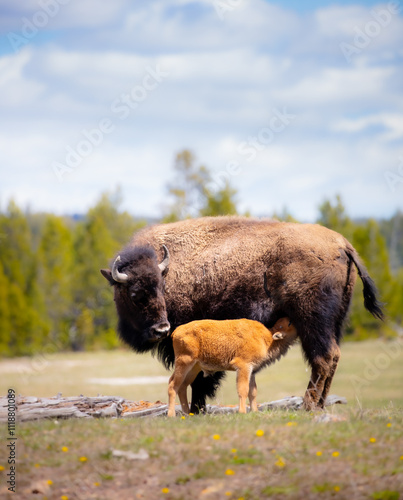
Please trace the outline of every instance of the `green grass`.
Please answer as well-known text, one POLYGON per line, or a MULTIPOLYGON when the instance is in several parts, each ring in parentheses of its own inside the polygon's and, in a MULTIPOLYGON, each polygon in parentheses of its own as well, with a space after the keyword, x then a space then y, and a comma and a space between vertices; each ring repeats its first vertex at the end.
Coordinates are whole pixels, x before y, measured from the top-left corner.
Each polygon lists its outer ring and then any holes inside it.
MULTIPOLYGON (((244 415, 204 416, 170 419, 164 418, 129 420, 114 419, 96 420, 60 420, 20 423, 17 427, 18 444, 17 495, 9 498, 32 498, 32 490, 41 491, 34 498, 61 499, 63 495, 70 499, 119 499, 124 498, 165 499, 263 499, 268 498, 291 499, 309 498, 332 499, 403 499, 403 349, 393 358, 385 358, 385 345, 381 340, 361 343, 347 343, 342 346, 342 357, 331 392, 348 398, 349 405, 333 407, 328 410, 346 419, 340 422, 315 423, 315 414, 299 411, 276 411, 244 415), (130 461, 112 456, 112 449, 138 451, 141 447, 149 453, 149 460, 130 461), (260 438, 256 434, 258 428, 265 432, 260 438)), ((140 356, 124 350, 112 352, 58 354, 30 359, 3 360, 0 364, 0 388, 3 395, 12 386, 22 395, 51 396, 59 392, 66 396, 79 394, 94 395, 99 393, 122 396, 135 400, 167 400, 165 383, 127 386, 105 386, 87 383, 88 378, 151 376, 168 375, 161 365, 148 355, 140 356)), ((282 361, 258 374, 258 402, 269 401, 289 395, 303 395, 309 376, 297 345, 282 361)), ((5 484, 8 470, 5 425, 0 427, 0 498, 8 498, 5 484)), ((230 374, 216 398, 219 403, 237 404, 234 374, 230 374)))
MULTIPOLYGON (((39 355, 33 358, 20 358, 12 360, 4 360, 0 362, 0 394, 6 395, 8 387, 14 387, 21 395, 51 396, 60 392, 65 396, 73 396, 81 394, 92 396, 99 394, 117 395, 133 400, 167 400, 167 383, 151 383, 147 385, 106 385, 90 383, 90 378, 121 378, 143 376, 169 376, 169 374, 156 359, 152 358, 149 354, 139 355, 123 350, 105 352, 87 353, 66 353, 46 355, 39 355)), ((403 407, 403 348, 400 343, 377 340, 356 343, 351 342, 342 344, 342 357, 331 389, 331 393, 346 397, 352 407, 360 406, 364 408, 384 408, 391 404, 396 407, 403 407), (395 345, 397 354, 394 359, 386 354, 385 349, 395 345)), ((300 347, 296 344, 281 361, 259 372, 257 376, 258 394, 258 402, 270 401, 292 395, 303 395, 309 378, 310 372, 302 357, 300 347)), ((228 373, 225 381, 217 395, 215 401, 222 404, 238 404, 234 373, 228 373)))
MULTIPOLYGON (((270 498, 398 498, 403 489, 403 413, 397 409, 360 411, 339 406, 335 411, 347 419, 342 422, 327 424, 315 423, 313 414, 291 411, 278 411, 244 415, 204 416, 170 419, 164 418, 133 420, 75 420, 31 422, 18 425, 18 498, 30 498, 28 493, 34 484, 44 484, 51 479, 46 496, 52 498, 113 498, 247 498, 251 499, 270 498), (137 451, 141 448, 148 452, 149 459, 135 462, 112 457, 111 449, 137 451), (259 438, 256 434, 257 429, 263 430, 265 434, 259 438), (162 493, 162 488, 169 488, 169 493, 162 493)), ((0 464, 5 467, 0 476, 8 470, 2 454, 0 464)))

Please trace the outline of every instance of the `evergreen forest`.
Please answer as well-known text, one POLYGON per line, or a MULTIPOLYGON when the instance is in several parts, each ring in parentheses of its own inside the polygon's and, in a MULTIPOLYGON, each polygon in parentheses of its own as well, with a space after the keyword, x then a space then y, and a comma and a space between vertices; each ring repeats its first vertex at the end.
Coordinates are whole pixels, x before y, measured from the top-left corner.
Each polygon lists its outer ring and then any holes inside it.
MULTIPOLYGON (((108 266, 114 256, 146 222, 121 209, 122 199, 119 188, 112 192, 102 194, 96 204, 79 217, 63 216, 47 213, 35 213, 21 208, 12 199, 0 212, 0 355, 6 357, 71 350, 113 349, 121 345, 115 329, 117 320, 113 299, 113 292, 100 273, 100 269, 108 266)), ((385 304, 386 320, 383 324, 364 310, 361 284, 358 279, 349 319, 345 329, 345 340, 360 340, 381 336, 391 337, 403 331, 403 212, 397 212, 388 220, 352 220, 346 212, 340 197, 324 201, 318 208, 317 222, 344 235, 358 251, 380 292, 380 299, 385 304)), ((153 222, 169 222, 185 218, 209 215, 238 214, 238 194, 228 181, 217 189, 211 189, 211 174, 208 168, 197 165, 191 152, 184 150, 176 156, 171 184, 167 186, 167 205, 162 208, 161 219, 153 222)), ((262 214, 279 220, 298 221, 298 214, 289 214, 285 208, 281 214, 262 214)))

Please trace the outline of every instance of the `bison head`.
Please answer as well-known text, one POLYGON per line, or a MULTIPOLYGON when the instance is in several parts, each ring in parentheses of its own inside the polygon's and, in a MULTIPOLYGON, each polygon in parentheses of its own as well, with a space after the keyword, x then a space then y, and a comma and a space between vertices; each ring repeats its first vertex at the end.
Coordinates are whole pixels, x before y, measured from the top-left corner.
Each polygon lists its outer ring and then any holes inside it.
POLYGON ((114 286, 114 298, 117 311, 119 317, 118 330, 123 340, 138 352, 143 352, 153 348, 155 343, 168 335, 170 327, 167 317, 166 306, 164 296, 164 276, 168 272, 169 258, 168 249, 163 244, 164 255, 163 262, 159 263, 155 252, 151 247, 128 247, 119 254, 113 263, 112 270, 106 269, 101 270, 102 275, 114 286))

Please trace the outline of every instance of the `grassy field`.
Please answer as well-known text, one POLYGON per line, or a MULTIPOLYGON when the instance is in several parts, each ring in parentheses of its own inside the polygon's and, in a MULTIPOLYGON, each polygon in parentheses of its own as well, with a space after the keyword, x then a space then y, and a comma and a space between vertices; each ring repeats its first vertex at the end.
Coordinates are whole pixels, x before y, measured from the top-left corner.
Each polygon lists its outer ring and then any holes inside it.
MULTIPOLYGON (((132 400, 167 401, 167 381, 169 374, 158 361, 148 354, 137 355, 129 351, 121 350, 107 352, 85 353, 40 354, 33 358, 22 358, 0 361, 0 394, 5 395, 9 387, 16 389, 17 393, 26 396, 53 396, 60 392, 65 396, 75 396, 81 394, 92 396, 100 394, 121 396, 132 400), (152 377, 140 385, 141 380, 129 380, 137 377, 152 377)), ((397 407, 403 407, 403 341, 386 342, 378 340, 358 343, 343 343, 342 348, 342 357, 330 392, 347 398, 351 407, 359 406, 365 408, 384 408, 391 404, 397 407)), ((303 395, 309 378, 310 372, 302 357, 300 348, 297 344, 289 352, 285 358, 257 374, 258 402, 270 401, 292 395, 303 395)), ((224 404, 234 404, 238 402, 235 385, 235 373, 228 373, 222 388, 217 395, 216 402, 224 404)))
MULTIPOLYGON (((353 499, 403 499, 403 349, 400 343, 373 342, 346 344, 342 346, 342 358, 331 392, 348 398, 349 405, 332 407, 329 411, 343 420, 337 422, 317 423, 317 414, 281 410, 248 415, 196 416, 171 420, 164 418, 133 420, 86 420, 44 421, 19 424, 17 428, 17 495, 7 492, 5 480, 8 470, 5 425, 0 430, 0 498, 97 499, 133 498, 156 499, 259 499, 272 498, 293 499, 326 498, 353 499), (113 450, 138 452, 145 450, 145 459, 133 461, 112 456, 113 450)), ((0 386, 2 395, 12 386, 22 395, 50 396, 62 391, 64 396, 110 394, 137 400, 167 400, 165 382, 142 385, 117 385, 128 381, 121 378, 168 376, 165 370, 148 355, 138 356, 126 351, 39 356, 34 359, 3 360, 0 364, 0 386), (115 378, 116 385, 98 384, 93 379, 115 378)), ((269 401, 288 395, 302 395, 309 377, 297 345, 282 361, 258 374, 258 402, 269 401)), ((229 404, 237 402, 234 376, 228 376, 216 402, 229 404)))

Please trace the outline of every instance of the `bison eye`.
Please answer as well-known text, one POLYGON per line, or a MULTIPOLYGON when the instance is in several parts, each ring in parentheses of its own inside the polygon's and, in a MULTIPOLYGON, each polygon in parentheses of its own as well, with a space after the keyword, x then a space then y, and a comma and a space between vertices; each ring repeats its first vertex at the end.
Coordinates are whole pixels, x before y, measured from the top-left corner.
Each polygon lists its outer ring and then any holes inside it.
POLYGON ((143 290, 139 290, 135 292, 131 292, 131 299, 135 302, 139 301, 140 300, 144 297, 145 293, 143 290))

